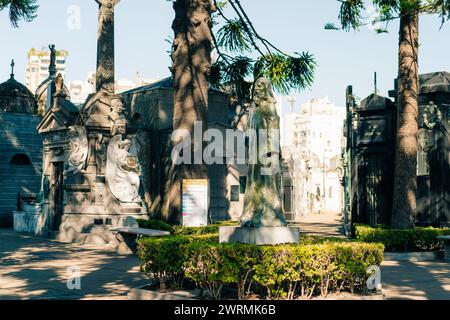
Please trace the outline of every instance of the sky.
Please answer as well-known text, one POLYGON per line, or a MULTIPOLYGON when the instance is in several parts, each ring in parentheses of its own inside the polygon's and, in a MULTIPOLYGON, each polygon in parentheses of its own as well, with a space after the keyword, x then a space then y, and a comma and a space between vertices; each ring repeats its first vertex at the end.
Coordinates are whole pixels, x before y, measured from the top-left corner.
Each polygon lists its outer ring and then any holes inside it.
MULTIPOLYGON (((300 103, 308 99, 327 96, 339 106, 345 106, 345 88, 351 84, 357 97, 363 98, 373 92, 373 72, 378 73, 378 88, 383 96, 391 89, 397 73, 398 31, 398 22, 391 22, 388 34, 377 34, 368 27, 362 27, 359 32, 329 31, 323 28, 327 22, 338 22, 339 3, 335 0, 240 0, 259 33, 285 52, 295 52, 308 51, 315 55, 318 66, 316 70, 314 84, 309 88, 294 94, 297 98, 296 111, 300 108, 300 103)), ((11 28, 6 11, 0 13, 0 25, 2 45, 0 52, 0 81, 8 80, 10 72, 10 62, 13 57, 16 63, 16 79, 24 82, 27 53, 32 46, 38 49, 55 43, 57 49, 69 50, 66 74, 66 82, 86 79, 88 72, 96 69, 96 41, 98 6, 94 0, 38 0, 40 6, 37 18, 29 23, 21 22, 19 29, 11 28)), ((172 38, 171 24, 174 17, 171 0, 122 0, 116 8, 116 77, 136 80, 137 71, 145 78, 162 78, 170 75, 168 68, 171 63, 169 55, 170 44, 167 40, 172 38)), ((422 16, 420 23, 420 73, 439 71, 450 71, 450 43, 449 39, 450 23, 445 24, 440 30, 440 19, 436 16, 422 16)))

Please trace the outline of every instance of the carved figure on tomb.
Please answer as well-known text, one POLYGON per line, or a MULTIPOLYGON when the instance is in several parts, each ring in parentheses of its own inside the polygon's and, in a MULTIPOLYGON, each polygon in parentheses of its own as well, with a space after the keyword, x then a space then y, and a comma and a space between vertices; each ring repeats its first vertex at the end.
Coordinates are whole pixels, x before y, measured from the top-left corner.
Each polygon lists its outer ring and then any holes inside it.
POLYGON ((439 109, 435 103, 431 101, 429 105, 425 106, 423 117, 424 126, 428 129, 431 130, 440 125, 442 119, 442 115, 439 109))
POLYGON ((109 115, 109 119, 113 122, 113 124, 111 128, 111 132, 112 136, 125 133, 125 131, 121 129, 126 128, 126 120, 125 118, 123 104, 120 98, 118 99, 113 99, 111 102, 111 111, 109 115))
POLYGON ((69 139, 70 153, 68 161, 68 168, 65 173, 70 173, 74 174, 82 170, 85 166, 88 154, 89 147, 88 142, 87 133, 85 128, 80 126, 70 126, 69 129, 69 139))
POLYGON ((141 168, 140 164, 138 160, 136 147, 132 141, 128 139, 122 140, 122 135, 120 134, 113 137, 108 145, 107 156, 106 179, 113 196, 122 203, 141 203, 141 199, 139 195, 141 168))

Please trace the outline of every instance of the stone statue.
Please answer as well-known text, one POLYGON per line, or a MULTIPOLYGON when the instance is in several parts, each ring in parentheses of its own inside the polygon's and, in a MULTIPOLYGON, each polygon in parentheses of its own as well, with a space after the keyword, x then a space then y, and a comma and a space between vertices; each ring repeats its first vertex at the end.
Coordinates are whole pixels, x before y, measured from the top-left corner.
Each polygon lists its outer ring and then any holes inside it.
POLYGON ((280 120, 275 107, 276 103, 272 88, 271 82, 265 78, 260 78, 255 81, 253 96, 253 101, 251 107, 247 129, 249 153, 249 160, 246 190, 244 200, 244 212, 240 220, 243 227, 275 227, 286 226, 286 221, 282 212, 281 191, 281 181, 279 131, 280 126, 279 124, 280 120))
POLYGON ((111 128, 111 135, 114 136, 118 134, 124 134, 125 132, 122 127, 126 127, 126 120, 123 112, 124 110, 122 101, 119 97, 118 99, 113 99, 111 102, 111 111, 108 117, 113 123, 112 127, 111 128))
POLYGON ((69 129, 69 139, 70 153, 68 161, 68 168, 65 173, 77 173, 85 167, 88 154, 89 147, 88 142, 87 133, 85 128, 80 126, 70 126, 69 129))
POLYGON ((50 55, 49 73, 51 78, 53 78, 55 77, 57 72, 56 63, 56 52, 55 45, 51 44, 53 45, 49 45, 50 55))
POLYGON ((59 72, 55 80, 55 95, 62 96, 62 97, 66 97, 65 89, 64 85, 64 81, 63 77, 59 72))
POLYGON ((113 137, 109 143, 107 151, 107 157, 106 176, 109 187, 114 197, 122 203, 142 203, 139 194, 141 167, 138 160, 137 151, 132 141, 127 139, 122 140, 122 135, 120 134, 113 137))

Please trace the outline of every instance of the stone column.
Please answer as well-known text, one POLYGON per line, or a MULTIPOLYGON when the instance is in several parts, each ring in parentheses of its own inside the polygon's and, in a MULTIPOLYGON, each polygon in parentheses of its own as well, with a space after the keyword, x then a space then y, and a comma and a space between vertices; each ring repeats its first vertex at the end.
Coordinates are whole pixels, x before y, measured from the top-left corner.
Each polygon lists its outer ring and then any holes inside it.
POLYGON ((114 11, 115 7, 119 2, 121 0, 95 0, 99 5, 98 39, 97 50, 97 60, 96 83, 96 91, 105 90, 114 94, 115 88, 114 39, 114 11))

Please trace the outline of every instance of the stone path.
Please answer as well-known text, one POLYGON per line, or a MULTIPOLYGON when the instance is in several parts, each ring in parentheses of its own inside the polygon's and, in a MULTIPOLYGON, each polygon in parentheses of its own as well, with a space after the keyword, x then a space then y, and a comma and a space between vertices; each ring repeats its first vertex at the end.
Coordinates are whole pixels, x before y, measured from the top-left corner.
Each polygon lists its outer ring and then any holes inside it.
POLYGON ((409 262, 391 261, 384 261, 381 268, 381 277, 385 299, 420 300, 450 300, 450 262, 440 261, 434 261, 409 262))
MULTIPOLYGON (((126 299, 129 290, 148 283, 147 279, 139 270, 139 260, 133 256, 120 256, 111 251, 93 247, 82 246, 75 244, 67 244, 40 238, 18 234, 12 231, 0 229, 0 300, 21 299, 126 299), (67 289, 68 269, 72 266, 79 266, 81 273, 81 290, 71 290, 67 289)), ((381 275, 385 299, 450 299, 450 262, 439 261, 407 262, 386 261, 382 264, 381 275)), ((329 226, 325 225, 315 229, 319 234, 338 235, 336 225, 329 226)))
POLYGON ((304 233, 314 235, 334 237, 344 237, 342 227, 342 216, 337 213, 323 213, 321 214, 310 214, 301 218, 298 224, 300 228, 301 233, 304 233))
POLYGON ((126 299, 128 291, 132 288, 148 283, 145 276, 139 272, 139 260, 133 256, 120 256, 111 251, 103 250, 99 248, 82 246, 75 244, 67 244, 40 238, 18 234, 10 230, 0 229, 0 299, 4 300, 15 299, 126 299), (81 274, 81 290, 68 290, 66 281, 70 278, 68 268, 73 266, 79 267, 81 274))

